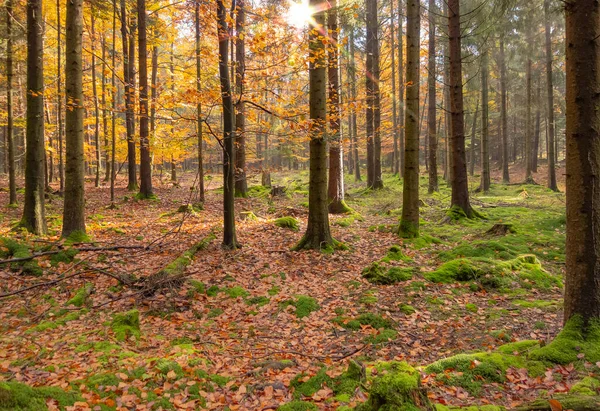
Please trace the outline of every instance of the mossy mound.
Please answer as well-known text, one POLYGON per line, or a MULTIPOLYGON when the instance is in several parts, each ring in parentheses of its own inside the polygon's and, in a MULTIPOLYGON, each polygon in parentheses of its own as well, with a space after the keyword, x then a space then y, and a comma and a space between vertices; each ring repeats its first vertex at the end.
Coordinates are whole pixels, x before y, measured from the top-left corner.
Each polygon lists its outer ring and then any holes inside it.
POLYGON ((442 264, 437 270, 424 274, 425 279, 435 283, 452 283, 458 281, 478 281, 484 289, 501 289, 511 287, 513 282, 517 282, 524 288, 533 288, 546 289, 563 286, 560 278, 549 273, 543 269, 538 259, 533 255, 523 255, 509 261, 497 261, 485 258, 459 258, 442 264))
POLYGON ((418 250, 429 246, 433 244, 441 244, 443 241, 438 238, 426 234, 422 234, 418 237, 414 238, 408 238, 403 240, 403 244, 410 245, 412 249, 418 250))
POLYGON ((290 305, 296 307, 295 314, 298 318, 303 318, 309 316, 312 312, 317 311, 321 308, 320 307, 316 299, 308 296, 302 295, 297 295, 294 300, 287 300, 282 302, 281 304, 284 308, 290 305))
POLYGON ((299 229, 299 222, 296 218, 292 217, 282 217, 275 220, 274 219, 274 224, 279 227, 284 228, 290 229, 294 231, 298 231, 299 229))
POLYGON ((362 277, 371 283, 375 284, 386 285, 393 284, 412 279, 415 269, 413 268, 390 267, 388 268, 377 262, 374 262, 362 270, 362 277))
POLYGON ((74 244, 78 244, 87 243, 91 242, 91 238, 87 235, 85 231, 79 230, 75 230, 68 235, 64 243, 67 247, 74 244))
POLYGON ((592 396, 594 395, 598 395, 600 390, 600 380, 590 377, 585 377, 580 381, 575 384, 571 387, 570 393, 576 393, 582 395, 588 395, 592 396))
POLYGON ((435 411, 503 411, 507 408, 500 406, 491 405, 471 406, 462 407, 452 406, 448 406, 440 404, 435 404, 435 411))
MULTIPOLYGON (((28 246, 12 239, 8 238, 0 238, 0 242, 2 247, 0 250, 0 257, 5 259, 12 258, 27 258, 32 256, 28 246)), ((26 261, 11 263, 11 267, 12 271, 21 271, 23 274, 37 276, 41 276, 43 272, 37 261, 33 259, 26 261)))
POLYGON ((420 373, 405 362, 390 362, 388 363, 379 363, 375 365, 376 375, 371 379, 371 383, 369 389, 369 398, 367 402, 363 403, 356 407, 356 411, 397 410, 409 411, 430 410, 434 410, 424 390, 421 389, 421 380, 420 373))
MULTIPOLYGON (((522 254, 526 254, 530 252, 530 248, 524 245, 516 244, 515 245, 504 243, 504 241, 484 240, 478 240, 463 244, 462 244, 449 251, 444 251, 437 254, 442 261, 447 261, 462 257, 481 257, 485 258, 506 260, 513 259, 522 254)), ((507 242, 511 239, 508 238, 503 240, 507 242)))
POLYGON ((54 266, 58 265, 59 263, 63 263, 67 264, 72 262, 79 251, 74 248, 70 248, 57 253, 52 255, 50 259, 51 265, 54 266))
MULTIPOLYGON (((595 411, 600 410, 600 396, 596 395, 592 396, 575 394, 557 394, 552 397, 561 405, 561 410, 582 411, 595 411)), ((543 398, 519 407, 515 408, 515 411, 555 411, 559 408, 553 407, 550 406, 549 398, 543 398)))
POLYGON ((567 321, 562 330, 551 343, 534 351, 530 354, 530 358, 538 360, 546 361, 557 364, 567 364, 582 360, 593 362, 600 361, 600 320, 592 320, 585 329, 583 317, 575 316, 567 321))
POLYGON ((395 261, 412 262, 413 260, 412 258, 404 254, 403 250, 399 245, 394 245, 389 248, 387 252, 385 257, 384 257, 379 261, 387 263, 391 261, 395 261))
POLYGON ((242 287, 240 286, 235 286, 233 287, 222 290, 231 298, 246 297, 250 294, 249 293, 249 292, 242 287))
POLYGON ((202 203, 198 202, 199 203, 192 203, 184 204, 178 207, 177 212, 180 213, 185 213, 196 214, 196 213, 201 211, 204 209, 204 205, 202 203))
POLYGON ((35 331, 42 332, 51 329, 55 329, 66 324, 67 322, 78 320, 82 314, 86 314, 88 311, 87 309, 83 309, 78 311, 73 311, 69 312, 64 309, 60 309, 55 315, 55 321, 42 321, 36 326, 27 331, 28 334, 35 331))
POLYGON ((77 393, 71 392, 67 392, 55 387, 31 387, 21 383, 9 381, 11 382, 0 382, 0 411, 28 411, 33 410, 38 411, 49 410, 46 404, 48 399, 52 399, 58 402, 59 409, 64 410, 66 406, 71 406, 77 401, 81 401, 81 397, 77 393))
POLYGON ((309 378, 306 374, 302 373, 295 376, 290 383, 290 387, 294 388, 294 398, 298 399, 304 397, 311 397, 325 385, 331 386, 333 379, 326 374, 327 368, 322 368, 317 374, 309 378))
POLYGON ((76 307, 81 307, 89 302, 89 298, 94 289, 94 283, 87 283, 82 287, 81 287, 71 299, 67 301, 66 306, 72 305, 76 307))
POLYGON ((247 192, 247 196, 250 197, 256 197, 254 198, 263 197, 268 197, 270 193, 271 189, 270 187, 266 187, 262 185, 256 185, 248 187, 247 192))
POLYGON ((136 309, 121 313, 117 313, 113 318, 111 323, 111 327, 118 341, 123 341, 130 336, 137 338, 141 336, 140 328, 139 313, 140 312, 136 309))

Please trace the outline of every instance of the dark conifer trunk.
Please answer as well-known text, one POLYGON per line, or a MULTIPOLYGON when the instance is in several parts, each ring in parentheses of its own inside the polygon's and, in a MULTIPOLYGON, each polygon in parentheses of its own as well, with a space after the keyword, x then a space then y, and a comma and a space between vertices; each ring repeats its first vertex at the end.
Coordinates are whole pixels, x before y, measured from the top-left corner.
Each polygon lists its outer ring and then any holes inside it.
POLYGON ((84 154, 84 129, 83 118, 84 114, 83 97, 82 35, 83 31, 83 0, 70 0, 67 4, 66 37, 65 87, 67 106, 65 122, 66 132, 66 156, 64 206, 62 236, 67 237, 73 233, 85 233, 85 217, 84 154))
POLYGON ((508 129, 507 98, 507 90, 506 67, 504 45, 504 37, 501 35, 500 42, 499 53, 500 75, 501 110, 501 121, 502 143, 502 167, 503 183, 510 183, 509 166, 508 168, 509 158, 508 129))
POLYGON ((398 122, 399 132, 398 136, 399 146, 399 154, 396 166, 398 174, 401 178, 404 176, 405 148, 405 82, 404 73, 405 69, 404 58, 403 27, 404 14, 403 13, 403 0, 398 0, 398 59, 398 71, 399 79, 398 83, 399 88, 398 93, 399 108, 398 113, 398 122))
POLYGON ((354 172, 355 181, 357 182, 362 181, 360 167, 360 162, 358 150, 357 114, 357 110, 356 105, 357 101, 356 78, 355 50, 354 29, 350 28, 349 38, 350 58, 350 71, 349 73, 350 77, 349 81, 350 85, 350 93, 352 102, 353 102, 351 110, 351 121, 353 133, 352 135, 353 141, 353 148, 354 172))
POLYGON ((428 14, 429 24, 428 77, 428 113, 427 117, 428 121, 428 143, 429 141, 428 164, 429 179, 428 192, 431 193, 438 191, 437 151, 438 139, 436 125, 436 57, 435 53, 436 47, 435 41, 436 37, 435 6, 435 0, 429 0, 429 10, 428 14))
POLYGON ((20 225, 36 235, 45 235, 47 230, 45 215, 44 198, 45 179, 44 164, 44 100, 43 95, 44 91, 43 62, 43 27, 42 0, 27 0, 27 99, 25 172, 25 195, 23 215, 20 225))
POLYGON ((151 159, 149 139, 149 120, 148 97, 147 46, 146 9, 146 0, 137 0, 138 24, 139 69, 139 111, 140 117, 139 122, 140 126, 140 189, 139 193, 142 198, 149 198, 153 196, 151 159))
POLYGON ((6 56, 7 95, 7 123, 5 131, 5 140, 7 144, 5 148, 7 151, 6 159, 9 178, 9 205, 17 205, 16 181, 15 174, 15 157, 13 115, 13 34, 12 29, 13 21, 13 0, 7 0, 5 8, 7 14, 6 27, 7 33, 6 56))
POLYGON ((91 54, 92 90, 94 109, 94 135, 95 161, 96 165, 95 172, 95 187, 99 187, 100 180, 101 166, 100 133, 99 106, 99 102, 97 90, 96 60, 95 49, 96 38, 95 37, 95 23, 94 10, 92 5, 91 12, 91 54))
POLYGON ((114 206, 115 195, 116 165, 116 135, 117 99, 116 76, 115 69, 116 71, 116 51, 117 9, 117 0, 113 0, 113 16, 112 39, 112 63, 111 78, 112 100, 111 132, 111 149, 110 174, 111 172, 110 181, 110 188, 111 206, 114 206))
POLYGON ((480 190, 485 193, 489 191, 490 187, 490 171, 489 148, 489 126, 488 93, 488 79, 489 75, 488 58, 488 53, 485 49, 482 54, 481 81, 482 109, 482 122, 481 145, 481 175, 480 190))
POLYGON ((558 191, 556 179, 555 162, 555 152, 554 147, 555 143, 554 139, 555 129, 554 104, 553 91, 553 78, 552 55, 551 30, 549 14, 549 6, 550 0, 545 0, 544 3, 545 25, 545 37, 546 59, 546 75, 548 122, 548 142, 547 146, 548 168, 548 188, 554 191, 558 191))

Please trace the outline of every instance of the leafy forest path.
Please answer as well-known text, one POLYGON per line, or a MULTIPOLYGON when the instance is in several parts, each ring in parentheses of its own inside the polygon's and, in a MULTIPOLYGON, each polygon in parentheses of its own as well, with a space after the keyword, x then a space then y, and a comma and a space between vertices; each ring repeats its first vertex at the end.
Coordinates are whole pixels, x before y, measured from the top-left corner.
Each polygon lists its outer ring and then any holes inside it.
MULTIPOLYGON (((159 200, 138 201, 123 189, 117 189, 118 208, 107 209, 106 188, 87 188, 87 228, 95 247, 136 246, 149 248, 57 254, 38 258, 39 279, 25 274, 30 267, 14 264, 0 273, 0 294, 43 283, 47 284, 3 299, 0 308, 0 376, 34 386, 57 386, 74 394, 81 409, 199 409, 275 409, 286 402, 303 399, 323 410, 355 405, 367 399, 360 387, 342 395, 326 382, 342 374, 350 361, 360 364, 374 360, 404 360, 415 366, 431 364, 442 358, 469 351, 492 351, 509 342, 524 340, 551 341, 560 328, 564 250, 564 194, 555 194, 539 186, 493 186, 491 193, 475 195, 473 202, 489 219, 442 225, 449 193, 445 187, 437 194, 422 197, 422 238, 404 242, 393 232, 398 220, 402 187, 397 177, 385 176, 385 189, 373 192, 349 183, 347 202, 356 211, 351 215, 331 216, 333 236, 350 249, 333 253, 291 251, 306 223, 306 176, 303 172, 277 174, 275 181, 286 188, 286 195, 272 198, 264 188, 252 185, 249 198, 236 199, 239 250, 223 251, 220 246, 222 215, 218 177, 211 182, 203 211, 194 205, 191 175, 179 185, 162 184, 155 188, 159 200), (136 279, 152 277, 212 232, 217 238, 199 251, 184 272, 185 280, 161 283, 153 289, 132 287, 136 279), (486 233, 493 225, 506 223, 508 233, 486 233)), ((469 382, 445 372, 421 371, 431 399, 443 404, 497 404, 512 406, 547 393, 568 391, 580 373, 573 368, 558 366, 534 376, 516 367, 507 369, 502 379, 473 378, 469 382)), ((54 197, 48 206, 49 228, 59 234, 61 199, 54 197)), ((19 210, 4 207, 2 224, 5 235, 20 215, 19 210)), ((19 243, 43 252, 48 243, 20 236, 19 243)), ((14 244, 4 242, 4 257, 14 257, 14 244)), ((428 181, 421 179, 423 191, 428 181)))

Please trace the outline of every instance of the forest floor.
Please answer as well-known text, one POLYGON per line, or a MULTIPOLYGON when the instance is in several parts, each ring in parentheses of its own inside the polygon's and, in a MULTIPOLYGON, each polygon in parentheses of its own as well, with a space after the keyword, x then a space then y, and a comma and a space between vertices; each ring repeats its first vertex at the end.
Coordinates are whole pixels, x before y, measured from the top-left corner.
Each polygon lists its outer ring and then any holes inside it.
MULTIPOLYGON (((252 176, 250 198, 236 199, 237 235, 243 248, 231 252, 220 249, 222 212, 219 178, 207 179, 208 192, 203 211, 185 205, 194 203, 193 176, 187 174, 178 186, 156 180, 156 200, 139 201, 122 186, 117 189, 117 208, 108 208, 108 187, 87 186, 86 209, 89 244, 64 244, 60 239, 62 200, 54 195, 47 206, 50 236, 42 239, 9 230, 21 216, 21 208, 2 207, 1 235, 18 241, 17 245, 7 240, 2 248, 5 258, 62 248, 140 246, 131 249, 66 252, 39 257, 36 263, 14 263, 0 271, 0 294, 23 289, 21 293, 0 299, 0 381, 0 393, 22 391, 37 408, 0 395, 0 409, 92 409, 97 410, 194 409, 267 410, 296 399, 294 409, 339 409, 351 409, 369 396, 364 384, 355 384, 350 391, 341 392, 333 384, 352 362, 368 370, 373 361, 406 361, 419 369, 430 400, 442 405, 501 405, 510 408, 530 400, 569 391, 576 381, 598 372, 599 363, 549 366, 534 372, 509 364, 487 374, 470 372, 486 360, 481 357, 467 357, 467 363, 425 367, 441 359, 465 352, 493 352, 503 344, 524 340, 550 342, 561 329, 565 231, 564 193, 553 193, 542 186, 494 184, 490 193, 472 193, 472 205, 486 216, 486 220, 465 220, 443 224, 451 193, 442 180, 440 193, 426 195, 427 178, 422 178, 421 239, 404 241, 393 232, 400 214, 402 186, 397 177, 385 175, 383 190, 371 191, 347 175, 347 203, 356 213, 331 217, 333 235, 350 249, 333 253, 289 251, 307 227, 307 172, 273 173, 273 183, 287 187, 286 196, 272 198, 257 183, 259 176, 252 176), (167 281, 163 269, 212 232, 217 238, 200 250, 178 279, 167 281), (400 282, 386 285, 369 282, 362 273, 368 277, 391 274, 400 282), (299 222, 298 230, 277 226, 274 219, 294 216, 299 222), (512 233, 486 233, 495 223, 508 223, 512 233), (56 386, 60 391, 31 390, 19 382, 31 387, 56 386), (519 259, 524 254, 534 254, 537 259, 519 259)), ((7 204, 7 192, 1 192, 0 204, 7 204)))

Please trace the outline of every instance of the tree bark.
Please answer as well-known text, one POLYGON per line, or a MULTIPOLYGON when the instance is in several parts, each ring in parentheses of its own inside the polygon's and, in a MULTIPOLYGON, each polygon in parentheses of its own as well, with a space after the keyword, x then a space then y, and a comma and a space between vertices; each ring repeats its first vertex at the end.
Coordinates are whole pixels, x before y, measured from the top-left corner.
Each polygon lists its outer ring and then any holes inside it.
POLYGON ((552 50, 552 37, 549 13, 550 0, 544 0, 545 29, 546 66, 547 105, 548 127, 548 142, 547 146, 548 168, 548 188, 554 191, 558 191, 556 179, 555 163, 554 136, 555 123, 554 112, 553 83, 552 50))
POLYGON ((460 0, 449 0, 447 4, 449 13, 449 62, 450 68, 451 144, 452 153, 451 157, 452 171, 451 177, 452 185, 451 208, 459 208, 469 219, 476 215, 470 204, 469 198, 465 148, 464 117, 461 42, 460 7, 460 0))
POLYGON ((420 0, 407 0, 407 54, 406 77, 407 86, 406 90, 405 133, 405 160, 402 213, 399 229, 399 236, 406 238, 419 237, 419 86, 420 82, 419 63, 420 41, 420 0))
POLYGON ((591 320, 600 321, 600 235, 600 206, 598 195, 600 188, 600 123, 597 113, 600 109, 600 45, 597 40, 600 36, 600 4, 594 0, 570 0, 565 3, 566 23, 566 139, 567 145, 566 168, 566 216, 567 220, 566 243, 566 278, 564 304, 564 322, 575 316, 582 316, 587 325, 591 320))
POLYGON ((17 200, 15 170, 15 157, 13 115, 13 35, 12 31, 13 9, 13 0, 7 0, 5 7, 7 15, 6 26, 7 34, 6 57, 7 94, 7 120, 5 140, 7 143, 7 166, 9 177, 9 205, 17 205, 17 200))
POLYGON ((428 191, 430 194, 439 190, 438 186, 437 153, 438 137, 437 135, 436 124, 436 49, 435 38, 436 34, 435 9, 435 0, 429 0, 429 10, 428 14, 429 26, 428 70, 428 113, 427 117, 428 121, 428 131, 429 151, 428 155, 429 175, 429 180, 428 191))
POLYGON ((377 30, 377 21, 376 17, 377 11, 377 0, 366 0, 366 20, 367 24, 366 31, 366 42, 365 51, 366 55, 365 68, 366 66, 365 80, 366 100, 365 98, 366 107, 365 118, 367 158, 367 187, 372 188, 374 185, 375 176, 374 153, 374 128, 375 94, 375 77, 373 71, 374 50, 376 46, 377 30))
MULTIPOLYGON (((473 117, 471 132, 470 155, 469 168, 470 168, 469 173, 472 177, 474 174, 476 151, 475 149, 477 137, 477 126, 479 110, 479 99, 476 103, 476 108, 473 117)), ((468 115, 467 118, 468 121, 468 115)))
POLYGON ((490 176, 489 143, 489 125, 488 92, 489 65, 488 60, 488 51, 484 50, 482 54, 481 81, 482 109, 482 122, 481 145, 481 168, 482 166, 481 177, 480 190, 486 193, 490 190, 490 176))
POLYGON ((63 147, 63 134, 64 130, 63 123, 63 111, 62 106, 63 102, 62 91, 62 69, 61 65, 62 51, 62 32, 61 9, 60 0, 56 0, 57 22, 57 116, 58 150, 59 164, 58 162, 59 182, 59 193, 64 193, 64 170, 63 147))
POLYGON ((235 65, 236 75, 236 95, 237 101, 235 105, 236 113, 235 121, 236 129, 236 140, 235 144, 236 154, 236 167, 235 186, 236 196, 247 197, 246 158, 245 125, 245 104, 243 98, 244 91, 245 71, 245 0, 237 0, 236 30, 237 36, 235 45, 236 61, 235 65))
POLYGON ((124 91, 127 143, 128 181, 128 190, 133 191, 137 190, 136 151, 134 136, 135 132, 135 115, 134 111, 135 99, 135 91, 134 42, 134 30, 135 26, 133 22, 128 26, 126 0, 121 0, 121 23, 124 82, 125 93, 124 91))
POLYGON ((343 158, 343 150, 340 121, 341 121, 339 73, 338 32, 338 9, 339 5, 338 0, 333 0, 327 15, 329 40, 328 45, 328 86, 329 114, 329 171, 328 190, 329 212, 336 214, 349 212, 349 210, 344 201, 344 181, 343 158))
POLYGON ((146 0, 137 0, 138 24, 139 70, 139 94, 140 120, 139 118, 140 128, 140 189, 139 193, 142 198, 150 198, 153 196, 151 159, 149 139, 149 120, 148 97, 147 48, 146 8, 146 0))
POLYGON ((506 63, 505 59, 504 42, 504 36, 501 36, 499 44, 500 83, 501 103, 501 119, 502 141, 502 167, 503 183, 507 184, 510 182, 509 167, 508 168, 509 158, 508 135, 507 95, 506 63))
POLYGON ((94 134, 95 156, 96 167, 95 174, 95 187, 99 187, 100 180, 101 166, 100 134, 99 107, 99 103, 97 89, 96 61, 95 50, 96 37, 95 34, 95 24, 94 9, 92 5, 90 15, 91 13, 91 57, 92 91, 94 107, 94 134))
POLYGON ((115 189, 116 171, 115 167, 116 149, 116 121, 117 99, 116 76, 115 72, 116 68, 116 42, 117 0, 113 0, 113 16, 112 39, 112 66, 111 75, 112 105, 111 128, 111 153, 110 176, 110 188, 111 206, 114 205, 115 195, 115 189))
POLYGON ((219 72, 223 112, 223 167, 224 189, 223 209, 224 213, 224 233, 222 246, 227 249, 234 249, 239 247, 236 237, 235 224, 234 202, 235 186, 235 150, 234 146, 235 136, 234 111, 232 93, 228 68, 228 56, 229 38, 227 22, 227 13, 224 5, 223 0, 217 0, 218 35, 219 47, 219 72))
POLYGON ((397 165, 399 164, 398 131, 397 104, 396 75, 396 65, 395 61, 396 57, 395 46, 395 24, 394 19, 395 13, 393 0, 390 3, 390 30, 391 52, 391 64, 392 86, 392 126, 393 146, 391 166, 391 170, 392 174, 398 174, 398 170, 397 165))
POLYGON ((532 171, 533 173, 533 133, 532 110, 532 60, 531 56, 532 52, 532 45, 533 41, 532 37, 531 28, 527 28, 527 33, 528 53, 526 67, 526 93, 527 97, 526 106, 525 152, 526 173, 525 183, 530 184, 534 183, 532 171))
POLYGON ((200 97, 202 89, 201 78, 201 55, 200 32, 200 5, 199 1, 196 1, 195 6, 195 46, 196 68, 196 89, 198 96, 196 119, 197 127, 197 150, 198 172, 198 180, 199 198, 200 202, 205 202, 204 172, 203 165, 203 140, 202 107, 200 97))
POLYGON ((404 69, 405 71, 404 56, 403 29, 403 12, 402 8, 403 4, 403 0, 398 0, 398 67, 399 83, 398 98, 399 102, 398 121, 399 133, 398 137, 399 145, 399 155, 396 166, 398 174, 401 178, 404 176, 405 146, 405 88, 404 69))
POLYGON ((83 0, 72 0, 67 2, 66 39, 65 87, 67 106, 65 122, 66 130, 66 159, 64 205, 62 236, 66 237, 76 232, 85 233, 85 223, 84 148, 84 128, 83 119, 84 115, 83 96, 82 36, 83 30, 83 0))
MULTIPOLYGON (((448 41, 444 43, 444 82, 445 84, 444 89, 445 133, 445 161, 444 178, 451 187, 453 181, 452 172, 452 156, 451 141, 450 143, 452 132, 451 133, 452 114, 451 104, 450 69, 450 51, 449 38, 448 41)), ((447 17, 449 22, 450 15, 447 2, 443 1, 443 15, 447 17)), ((445 28, 449 30, 449 23, 448 23, 445 28)))
POLYGON ((107 81, 106 76, 107 65, 106 48, 106 38, 103 33, 101 42, 102 52, 102 66, 101 98, 102 116, 103 125, 104 153, 105 173, 104 182, 110 181, 111 168, 108 135, 108 113, 106 97, 106 85, 107 81))
POLYGON ((305 235, 295 247, 296 250, 305 249, 319 249, 331 247, 334 242, 331 236, 329 222, 327 198, 327 153, 326 118, 327 106, 326 83, 326 73, 325 46, 321 38, 325 22, 325 11, 317 8, 320 0, 310 0, 308 4, 318 10, 313 16, 314 20, 314 27, 310 29, 309 36, 309 98, 311 127, 310 128, 309 211, 307 229, 305 235))
POLYGON ((354 171, 355 182, 362 181, 360 167, 360 162, 358 150, 357 114, 356 111, 357 100, 356 79, 355 47, 354 28, 350 28, 349 38, 350 56, 350 73, 349 71, 350 78, 349 80, 352 103, 351 112, 351 119, 353 134, 352 133, 353 145, 354 171))
POLYGON ((27 5, 27 97, 25 175, 25 195, 23 215, 20 225, 36 235, 45 235, 47 231, 44 204, 44 150, 44 100, 43 95, 44 91, 43 62, 43 31, 42 0, 28 0, 27 5))

